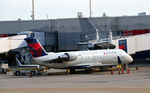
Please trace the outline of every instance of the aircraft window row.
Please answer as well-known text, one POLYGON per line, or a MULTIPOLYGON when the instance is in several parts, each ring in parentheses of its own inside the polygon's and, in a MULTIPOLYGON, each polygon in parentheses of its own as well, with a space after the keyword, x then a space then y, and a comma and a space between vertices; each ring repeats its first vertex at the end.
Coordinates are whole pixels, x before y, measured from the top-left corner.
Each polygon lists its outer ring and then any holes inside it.
MULTIPOLYGON (((93 57, 94 53, 93 55, 89 54, 86 54, 86 58, 88 59, 92 59, 96 61, 102 61, 100 60, 110 59, 111 60, 115 55, 116 57, 116 52, 107 52, 107 54, 104 56, 102 54, 96 55, 93 57), (108 53, 109 53, 109 55, 107 55, 108 53)), ((84 59, 85 58, 81 55, 80 54, 80 59, 84 59)))
POLYGON ((110 54, 118 54, 114 51, 110 52, 105 52, 103 53, 110 54))

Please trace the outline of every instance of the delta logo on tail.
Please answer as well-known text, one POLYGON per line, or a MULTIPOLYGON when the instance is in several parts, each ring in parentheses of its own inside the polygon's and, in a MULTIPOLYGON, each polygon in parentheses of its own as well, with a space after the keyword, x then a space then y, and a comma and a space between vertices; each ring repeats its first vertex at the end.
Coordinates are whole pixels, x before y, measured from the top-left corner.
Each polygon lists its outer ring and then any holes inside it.
POLYGON ((47 55, 46 51, 44 51, 44 50, 40 43, 39 44, 39 40, 38 42, 37 39, 33 37, 32 37, 25 38, 26 41, 29 47, 30 51, 31 52, 33 57, 38 57, 47 55))
POLYGON ((124 40, 120 40, 119 43, 119 49, 121 49, 125 51, 126 53, 127 51, 127 40, 126 39, 124 40))

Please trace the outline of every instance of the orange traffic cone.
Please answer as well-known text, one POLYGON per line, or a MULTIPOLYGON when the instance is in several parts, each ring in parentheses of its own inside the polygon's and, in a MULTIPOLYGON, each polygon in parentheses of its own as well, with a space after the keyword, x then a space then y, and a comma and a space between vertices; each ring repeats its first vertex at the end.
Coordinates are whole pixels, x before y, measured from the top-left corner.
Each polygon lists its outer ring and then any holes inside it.
POLYGON ((115 74, 114 73, 112 69, 111 71, 111 75, 115 74))
POLYGON ((137 65, 136 70, 138 70, 138 66, 137 65))
POLYGON ((128 67, 127 72, 127 74, 130 74, 130 71, 128 67))
POLYGON ((124 74, 124 69, 122 67, 122 74, 124 74))
POLYGON ((32 73, 30 73, 30 77, 32 77, 32 73))

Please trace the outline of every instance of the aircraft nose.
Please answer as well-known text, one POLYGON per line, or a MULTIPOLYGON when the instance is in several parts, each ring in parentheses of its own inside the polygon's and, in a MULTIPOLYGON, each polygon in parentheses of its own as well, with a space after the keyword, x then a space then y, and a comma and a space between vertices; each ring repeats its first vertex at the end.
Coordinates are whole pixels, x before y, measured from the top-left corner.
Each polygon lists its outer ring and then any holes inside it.
POLYGON ((128 61, 131 62, 133 61, 133 59, 129 54, 128 56, 128 61))

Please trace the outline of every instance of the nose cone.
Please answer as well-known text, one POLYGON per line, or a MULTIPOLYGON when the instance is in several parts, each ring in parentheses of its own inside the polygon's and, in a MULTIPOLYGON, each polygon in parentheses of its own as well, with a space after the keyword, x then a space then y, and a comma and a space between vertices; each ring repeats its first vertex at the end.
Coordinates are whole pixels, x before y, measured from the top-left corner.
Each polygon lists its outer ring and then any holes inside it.
POLYGON ((129 54, 128 56, 128 61, 130 64, 133 60, 133 59, 129 54))

